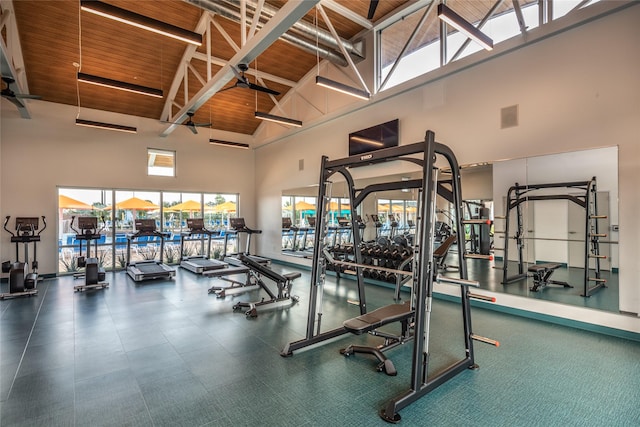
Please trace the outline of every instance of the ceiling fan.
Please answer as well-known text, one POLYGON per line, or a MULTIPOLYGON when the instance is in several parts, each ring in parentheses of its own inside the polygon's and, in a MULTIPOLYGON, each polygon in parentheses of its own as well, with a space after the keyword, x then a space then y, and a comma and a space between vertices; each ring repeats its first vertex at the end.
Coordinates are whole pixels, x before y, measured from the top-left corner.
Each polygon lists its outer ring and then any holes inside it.
POLYGON ((266 93, 273 95, 280 95, 280 92, 270 89, 266 87, 251 83, 245 75, 245 73, 249 68, 247 64, 242 63, 238 65, 239 73, 233 66, 232 69, 237 78, 237 80, 235 84, 231 86, 220 91, 219 92, 225 91, 230 89, 239 88, 246 88, 266 93))
POLYGON ((15 93, 11 88, 11 84, 15 83, 14 78, 2 76, 2 81, 6 83, 6 87, 1 90, 1 97, 5 98, 11 102, 19 108, 23 108, 25 107, 19 99, 41 99, 41 96, 36 95, 24 94, 15 93))
POLYGON ((192 133, 197 134, 198 134, 196 127, 211 127, 213 123, 196 123, 192 120, 195 113, 193 112, 187 112, 188 120, 185 122, 180 124, 186 126, 187 126, 192 133))

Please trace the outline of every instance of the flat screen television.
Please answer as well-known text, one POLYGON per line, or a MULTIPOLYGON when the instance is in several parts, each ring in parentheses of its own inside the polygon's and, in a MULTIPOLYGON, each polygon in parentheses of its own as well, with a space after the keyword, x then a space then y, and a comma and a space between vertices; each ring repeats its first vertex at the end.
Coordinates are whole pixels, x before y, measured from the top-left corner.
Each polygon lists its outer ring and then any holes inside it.
POLYGON ((394 147, 399 145, 399 118, 394 120, 355 132, 349 134, 349 156, 358 155, 385 148, 394 147))

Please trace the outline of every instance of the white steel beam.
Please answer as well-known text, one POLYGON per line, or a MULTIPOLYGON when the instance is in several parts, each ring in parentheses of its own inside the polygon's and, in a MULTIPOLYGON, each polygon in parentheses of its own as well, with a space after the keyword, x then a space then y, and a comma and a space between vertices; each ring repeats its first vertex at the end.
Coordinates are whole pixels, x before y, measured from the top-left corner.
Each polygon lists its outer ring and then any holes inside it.
MULTIPOLYGON (((172 123, 160 135, 166 136, 173 132, 187 116, 187 112, 196 110, 235 77, 234 68, 237 64, 243 63, 249 64, 270 46, 295 23, 317 4, 321 0, 289 0, 272 19, 250 40, 223 66, 205 86, 200 89, 172 119, 172 123)), ((193 56, 192 52, 189 57, 193 56)))

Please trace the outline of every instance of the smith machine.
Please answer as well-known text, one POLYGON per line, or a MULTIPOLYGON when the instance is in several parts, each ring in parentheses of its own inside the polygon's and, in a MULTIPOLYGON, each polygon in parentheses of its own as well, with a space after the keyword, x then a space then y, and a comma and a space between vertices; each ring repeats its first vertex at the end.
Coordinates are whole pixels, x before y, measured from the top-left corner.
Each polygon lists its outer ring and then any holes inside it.
MULTIPOLYGON (((424 142, 384 149, 361 155, 331 161, 324 155, 322 159, 318 200, 318 218, 315 231, 314 254, 311 274, 310 295, 305 339, 288 343, 281 352, 281 356, 291 356, 295 351, 350 332, 355 334, 368 333, 374 335, 385 336, 375 330, 379 327, 394 322, 402 322, 403 329, 413 329, 413 339, 401 341, 413 343, 412 371, 409 389, 400 395, 390 399, 380 411, 380 416, 386 421, 394 423, 400 421, 399 411, 463 371, 477 368, 474 358, 473 339, 496 345, 497 341, 474 335, 471 326, 470 298, 493 300, 485 296, 470 294, 469 286, 478 286, 477 282, 468 280, 466 264, 463 256, 459 258, 458 278, 438 276, 433 260, 435 201, 437 186, 436 154, 445 158, 453 172, 452 197, 456 210, 457 229, 462 230, 462 205, 459 167, 453 152, 446 146, 436 142, 433 131, 427 131, 424 142), (325 246, 325 238, 328 233, 328 211, 331 195, 329 178, 338 172, 345 178, 350 194, 351 218, 357 218, 356 210, 366 197, 374 192, 414 188, 420 189, 419 212, 413 254, 413 273, 402 270, 394 271, 399 275, 411 275, 413 280, 411 304, 392 304, 367 313, 363 268, 377 268, 385 271, 390 269, 363 264, 363 255, 361 251, 361 238, 356 222, 352 222, 353 254, 351 261, 337 261, 355 272, 359 298, 360 317, 345 320, 344 326, 322 332, 322 300, 327 264, 335 261, 325 246), (434 281, 459 286, 462 312, 465 352, 461 359, 433 376, 428 378, 429 350, 433 285, 434 281), (356 190, 350 169, 390 161, 406 161, 419 165, 422 169, 422 179, 374 184, 356 190)), ((457 233, 457 245, 464 249, 464 233, 457 233)))
MULTIPOLYGON (((596 176, 587 181, 541 184, 518 185, 518 183, 508 189, 505 209, 506 213, 505 217, 495 217, 505 220, 505 228, 503 232, 495 232, 499 234, 504 233, 503 279, 501 283, 506 284, 528 278, 524 268, 524 261, 523 252, 526 238, 523 226, 523 220, 522 203, 527 202, 550 200, 567 200, 576 204, 585 210, 584 267, 583 291, 581 296, 588 297, 601 288, 606 287, 606 279, 601 277, 600 259, 605 259, 607 255, 601 255, 599 249, 600 238, 608 237, 606 233, 600 233, 598 221, 608 216, 598 214, 596 176), (518 255, 518 274, 508 276, 509 239, 515 239, 518 255), (516 229, 514 235, 510 236, 510 214, 515 209, 516 218, 516 229), (569 191, 581 191, 581 194, 557 193, 562 189, 569 191), (593 269, 589 268, 593 259, 593 269)), ((550 280, 551 273, 562 264, 559 263, 548 263, 529 266, 528 271, 532 273, 534 278, 534 285, 530 290, 535 291, 549 284, 561 285, 565 287, 573 287, 567 283, 550 280)))

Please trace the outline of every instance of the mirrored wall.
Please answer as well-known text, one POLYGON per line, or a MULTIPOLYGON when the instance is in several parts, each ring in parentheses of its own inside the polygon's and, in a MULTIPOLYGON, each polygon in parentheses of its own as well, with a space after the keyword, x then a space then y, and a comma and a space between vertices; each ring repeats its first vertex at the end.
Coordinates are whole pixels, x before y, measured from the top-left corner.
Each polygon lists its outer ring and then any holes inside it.
MULTIPOLYGON (((457 256, 466 253, 470 278, 480 281, 482 288, 540 300, 618 312, 619 299, 618 228, 618 153, 617 146, 465 166, 461 172, 465 219, 483 220, 465 225, 466 248, 462 249, 453 244, 440 266, 442 274, 456 274, 457 256)), ((367 198, 357 212, 364 224, 363 241, 373 242, 380 236, 410 235, 417 219, 417 190, 405 192, 379 192, 367 198)), ((317 186, 290 189, 283 192, 283 253, 308 257, 312 256, 314 227, 308 221, 315 216, 317 186), (291 223, 284 224, 287 215, 291 223)), ((436 206, 437 210, 435 229, 437 245, 449 234, 457 233, 450 203, 439 196, 436 206)), ((341 225, 351 231, 350 209, 330 211, 332 228, 340 228, 339 216, 350 221, 341 225)), ((356 181, 356 188, 377 182, 375 178, 364 178, 356 181)), ((418 179, 417 173, 395 174, 398 180, 418 179)), ((333 194, 342 195, 341 183, 334 183, 333 194)), ((348 206, 348 199, 336 197, 341 206, 348 206)), ((342 241, 348 242, 350 236, 345 231, 342 241)))

